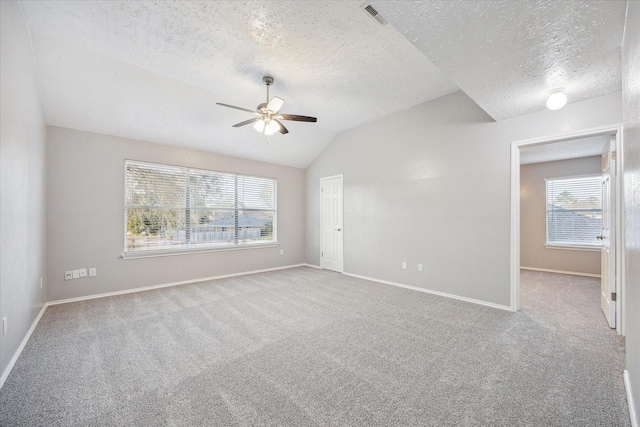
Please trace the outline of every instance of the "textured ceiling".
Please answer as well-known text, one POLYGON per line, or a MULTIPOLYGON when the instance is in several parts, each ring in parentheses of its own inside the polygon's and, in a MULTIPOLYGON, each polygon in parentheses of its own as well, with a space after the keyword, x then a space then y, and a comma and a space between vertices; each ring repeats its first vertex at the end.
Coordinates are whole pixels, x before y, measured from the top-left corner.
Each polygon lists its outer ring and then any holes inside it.
POLYGON ((41 85, 47 124, 195 148, 305 168, 338 132, 458 90, 391 25, 382 26, 360 8, 361 1, 302 2, 298 1, 74 1, 22 1, 21 5, 31 32, 41 85), (260 80, 265 73, 276 77, 271 93, 286 100, 282 112, 319 117, 317 124, 285 122, 291 134, 270 136, 269 143, 250 127, 232 130, 231 125, 250 117, 245 113, 216 106, 214 102, 224 102, 252 109, 265 98, 265 87, 260 80))
POLYGON ((545 101, 549 91, 555 88, 564 88, 570 103, 621 91, 620 49, 624 27, 626 0, 590 1, 530 0, 514 1, 374 1, 375 8, 402 33, 436 66, 453 82, 497 121, 545 109, 545 101))
POLYGON ((520 164, 526 164, 537 163, 561 160, 594 156, 598 156, 602 153, 603 148, 610 138, 607 134, 589 137, 567 140, 532 146, 527 146, 520 148, 520 164))
POLYGON ((461 89, 496 120, 543 110, 547 91, 560 86, 566 88, 569 103, 620 91, 620 50, 626 1, 423 1, 373 2, 390 24, 382 26, 362 9, 362 1, 25 1, 20 2, 31 35, 47 124, 179 146, 305 168, 333 139, 337 133, 461 89), (265 100, 265 88, 260 79, 267 73, 276 79, 271 93, 286 100, 282 112, 318 117, 318 124, 285 122, 291 133, 265 138, 249 126, 237 129, 230 126, 250 117, 247 113, 215 106, 216 101, 252 109, 265 100))

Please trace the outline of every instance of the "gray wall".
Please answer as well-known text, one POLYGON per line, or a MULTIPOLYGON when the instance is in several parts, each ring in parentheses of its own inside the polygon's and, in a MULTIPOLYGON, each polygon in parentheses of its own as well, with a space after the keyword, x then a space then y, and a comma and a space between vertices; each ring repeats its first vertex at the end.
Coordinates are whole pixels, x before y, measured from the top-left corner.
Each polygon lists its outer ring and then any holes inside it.
POLYGON ((344 174, 344 272, 415 286, 501 305, 509 306, 510 221, 510 142, 619 123, 622 119, 620 93, 568 105, 560 111, 544 111, 495 123, 461 91, 341 133, 306 170, 306 261, 311 264, 320 265, 320 231, 319 181, 322 176, 344 174), (425 272, 417 272, 417 263, 424 263, 425 272), (401 270, 401 261, 408 261, 408 270, 401 270))
POLYGON ((625 240, 626 258, 625 262, 626 292, 624 300, 627 369, 630 383, 635 402, 635 413, 640 417, 640 2, 629 1, 628 5, 625 38, 622 51, 623 62, 624 148, 625 223, 626 221, 625 240))
POLYGON ((4 378, 8 365, 15 354, 46 300, 46 279, 42 290, 40 286, 40 277, 46 278, 46 180, 46 129, 37 86, 33 59, 26 26, 21 12, 17 3, 1 1, 0 7, 0 210, 0 318, 8 317, 8 334, 0 337, 0 373, 4 378))
POLYGON ((559 249, 546 248, 546 193, 545 178, 600 173, 600 156, 522 165, 520 171, 521 196, 520 205, 520 266, 525 267, 600 275, 600 251, 594 251, 559 249))
POLYGON ((54 127, 50 127, 48 133, 48 180, 49 184, 48 205, 48 247, 49 301, 64 299, 214 276, 304 263, 304 170, 191 150, 54 127), (129 159, 272 177, 278 178, 278 239, 281 247, 210 252, 175 256, 123 260, 124 220, 123 214, 124 192, 124 159, 129 159), (64 270, 97 267, 97 276, 64 281, 64 270), (280 248, 284 250, 284 256, 279 255, 280 248))

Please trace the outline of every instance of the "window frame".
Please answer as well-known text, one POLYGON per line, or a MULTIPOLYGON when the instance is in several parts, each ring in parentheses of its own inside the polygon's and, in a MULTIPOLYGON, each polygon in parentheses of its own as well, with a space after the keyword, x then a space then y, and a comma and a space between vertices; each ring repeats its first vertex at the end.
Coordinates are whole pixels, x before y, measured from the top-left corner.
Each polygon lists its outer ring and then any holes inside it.
MULTIPOLYGON (((123 216, 124 220, 124 250, 122 254, 122 259, 129 259, 181 255, 208 252, 243 250, 261 248, 278 247, 277 230, 278 207, 277 187, 278 182, 277 178, 200 168, 129 159, 125 159, 124 168, 123 216), (193 173, 202 172, 208 174, 219 174, 223 176, 233 176, 235 181, 233 214, 235 218, 247 211, 264 211, 272 214, 272 239, 262 242, 242 242, 238 237, 241 227, 235 219, 236 225, 232 228, 235 235, 235 243, 200 243, 190 247, 188 243, 184 246, 165 249, 141 249, 132 251, 128 246, 128 210, 134 208, 139 205, 127 205, 127 187, 129 183, 127 177, 127 171, 130 164, 153 168, 169 170, 179 170, 183 172, 187 181, 193 173), (238 177, 269 180, 273 182, 273 209, 267 209, 245 208, 240 206, 238 194, 238 177)), ((191 196, 185 194, 184 206, 179 209, 194 211, 193 207, 188 209, 187 203, 191 196)))
MULTIPOLYGON (((545 184, 545 248, 552 249, 578 250, 589 251, 601 251, 601 244, 599 241, 595 241, 591 244, 583 242, 557 241, 549 241, 549 191, 549 181, 567 181, 591 178, 597 178, 601 181, 602 175, 597 173, 592 174, 588 174, 554 177, 544 178, 545 184)), ((602 215, 602 197, 600 193, 600 215, 602 215)), ((600 181, 600 186, 602 185, 600 181)))

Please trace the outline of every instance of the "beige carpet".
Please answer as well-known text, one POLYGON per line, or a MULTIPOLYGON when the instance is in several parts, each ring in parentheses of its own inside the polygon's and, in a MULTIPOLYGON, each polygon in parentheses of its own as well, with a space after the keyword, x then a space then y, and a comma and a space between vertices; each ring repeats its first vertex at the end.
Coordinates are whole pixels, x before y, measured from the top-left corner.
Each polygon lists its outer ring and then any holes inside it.
POLYGON ((0 393, 0 426, 114 426, 277 425, 300 426, 328 425, 539 426, 628 426, 629 422, 623 379, 624 340, 606 326, 599 308, 597 280, 524 271, 522 275, 522 311, 517 314, 309 268, 298 268, 49 307, 0 393))

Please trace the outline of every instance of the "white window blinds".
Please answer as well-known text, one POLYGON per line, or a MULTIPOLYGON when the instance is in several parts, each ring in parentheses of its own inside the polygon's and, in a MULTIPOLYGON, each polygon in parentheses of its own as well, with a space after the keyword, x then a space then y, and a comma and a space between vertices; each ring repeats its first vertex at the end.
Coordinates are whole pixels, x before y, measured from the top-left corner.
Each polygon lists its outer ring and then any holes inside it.
POLYGON ((547 244, 559 246, 590 246, 599 247, 600 243, 595 237, 601 234, 602 224, 602 179, 600 175, 592 175, 588 176, 555 178, 546 179, 547 231, 547 244))
POLYGON ((277 183, 275 179, 133 161, 125 161, 125 254, 143 251, 177 251, 257 245, 276 242, 276 193, 277 183))

